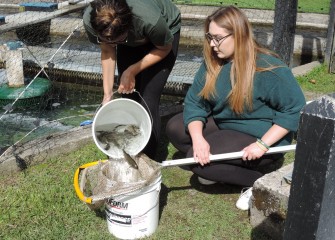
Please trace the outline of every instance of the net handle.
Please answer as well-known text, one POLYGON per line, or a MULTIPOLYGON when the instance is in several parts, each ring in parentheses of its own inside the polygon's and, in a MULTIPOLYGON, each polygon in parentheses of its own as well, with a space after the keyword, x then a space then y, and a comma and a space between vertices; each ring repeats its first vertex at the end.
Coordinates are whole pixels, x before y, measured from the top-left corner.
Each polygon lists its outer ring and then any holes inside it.
MULTIPOLYGON (((212 161, 222 161, 227 160, 229 161, 233 159, 237 159, 242 158, 243 154, 243 150, 238 152, 224 153, 220 154, 210 155, 209 158, 212 161)), ((167 160, 162 162, 161 165, 162 167, 179 166, 188 165, 197 163, 192 156, 189 158, 180 159, 172 160, 167 160)), ((283 153, 291 151, 295 151, 296 147, 296 143, 292 145, 288 145, 275 147, 270 148, 264 155, 271 154, 279 153, 283 153)))
POLYGON ((81 171, 89 167, 97 165, 100 162, 105 162, 108 160, 98 160, 100 161, 91 162, 83 165, 76 169, 73 180, 73 183, 76 194, 79 199, 84 202, 90 204, 92 204, 92 198, 88 197, 87 198, 81 190, 79 184, 79 176, 81 171))

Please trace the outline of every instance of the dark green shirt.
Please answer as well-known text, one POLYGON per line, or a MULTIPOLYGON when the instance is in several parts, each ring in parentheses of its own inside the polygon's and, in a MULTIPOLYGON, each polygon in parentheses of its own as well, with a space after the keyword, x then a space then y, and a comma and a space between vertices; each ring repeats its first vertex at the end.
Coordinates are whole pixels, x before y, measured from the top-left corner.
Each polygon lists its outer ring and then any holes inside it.
MULTIPOLYGON (((181 22, 180 10, 173 4, 171 0, 126 0, 127 3, 132 10, 133 16, 132 26, 129 31, 127 41, 124 45, 133 46, 138 46, 150 42, 155 45, 160 46, 164 46, 172 43, 174 34, 180 30, 181 22)), ((96 34, 90 23, 90 13, 92 10, 91 6, 88 6, 84 13, 83 18, 84 26, 89 36, 90 41, 97 44, 96 38, 96 34)))
POLYGON ((305 104, 305 99, 301 89, 291 71, 282 61, 272 56, 260 54, 257 61, 258 67, 281 66, 264 72, 256 72, 254 78, 253 101, 253 111, 245 111, 242 115, 236 116, 229 106, 227 99, 228 95, 232 88, 230 78, 231 63, 225 64, 221 70, 216 83, 216 96, 207 101, 197 95, 204 88, 206 68, 203 62, 195 77, 194 82, 190 88, 185 98, 184 119, 184 123, 186 128, 191 121, 199 120, 205 123, 208 116, 212 115, 216 123, 220 129, 229 129, 238 131, 260 138, 269 130, 274 123, 292 132, 286 136, 274 145, 285 145, 290 144, 292 140, 293 132, 297 130, 300 117, 300 112, 305 104))

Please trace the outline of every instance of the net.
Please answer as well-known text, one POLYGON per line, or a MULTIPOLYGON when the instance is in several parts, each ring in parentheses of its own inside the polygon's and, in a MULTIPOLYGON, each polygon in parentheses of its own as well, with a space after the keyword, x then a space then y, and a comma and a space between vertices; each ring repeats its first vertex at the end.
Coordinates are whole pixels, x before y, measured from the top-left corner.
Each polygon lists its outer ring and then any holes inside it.
POLYGON ((141 153, 134 157, 125 154, 124 158, 99 161, 84 165, 77 169, 74 180, 74 183, 77 194, 80 199, 88 204, 91 209, 98 209, 104 206, 105 201, 110 198, 114 198, 123 195, 132 194, 153 183, 161 176, 161 165, 158 163, 152 160, 144 154, 141 153), (137 167, 134 167, 134 161, 135 163, 137 167))

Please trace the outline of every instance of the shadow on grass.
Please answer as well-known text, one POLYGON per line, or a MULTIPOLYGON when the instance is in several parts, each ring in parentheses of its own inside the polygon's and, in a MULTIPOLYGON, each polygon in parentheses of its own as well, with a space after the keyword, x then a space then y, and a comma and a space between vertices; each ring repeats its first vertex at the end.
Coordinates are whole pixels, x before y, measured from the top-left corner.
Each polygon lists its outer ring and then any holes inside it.
POLYGON ((273 232, 269 233, 265 230, 270 228, 268 227, 271 226, 275 226, 273 222, 271 223, 272 220, 277 217, 271 216, 269 216, 266 220, 262 222, 256 227, 255 227, 252 229, 250 239, 253 240, 279 240, 283 238, 283 237, 282 233, 285 222, 286 221, 282 220, 281 219, 280 228, 278 226, 276 229, 272 229, 272 231, 273 232), (271 237, 270 235, 271 233, 271 237))
POLYGON ((242 187, 239 186, 222 183, 216 183, 212 185, 204 185, 200 184, 197 178, 198 178, 196 174, 193 174, 191 178, 190 179, 190 183, 192 187, 193 188, 198 191, 201 192, 209 194, 233 194, 240 193, 242 187))
MULTIPOLYGON (((197 178, 197 175, 193 174, 191 176, 189 180, 189 184, 183 186, 173 187, 169 187, 163 183, 161 185, 159 205, 159 219, 160 219, 164 210, 168 203, 168 197, 171 192, 178 191, 193 190, 207 194, 224 195, 236 194, 241 192, 241 187, 233 185, 227 184, 222 184, 218 183, 211 185, 204 185, 200 184, 197 178)), ((182 171, 187 171, 185 170, 179 169, 182 171)))

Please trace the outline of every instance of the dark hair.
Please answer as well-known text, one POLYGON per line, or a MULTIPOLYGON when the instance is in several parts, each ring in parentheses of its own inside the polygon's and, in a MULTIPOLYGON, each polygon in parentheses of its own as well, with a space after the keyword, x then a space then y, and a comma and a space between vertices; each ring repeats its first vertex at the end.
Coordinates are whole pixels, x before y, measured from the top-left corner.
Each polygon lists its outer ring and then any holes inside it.
POLYGON ((125 0, 95 0, 91 3, 92 9, 90 18, 90 22, 94 30, 96 31, 97 35, 102 37, 106 39, 112 40, 126 33, 129 29, 131 25, 133 16, 130 8, 125 0))

